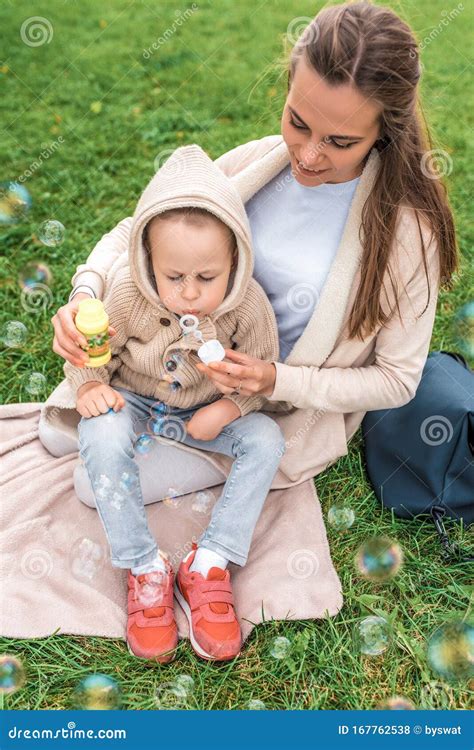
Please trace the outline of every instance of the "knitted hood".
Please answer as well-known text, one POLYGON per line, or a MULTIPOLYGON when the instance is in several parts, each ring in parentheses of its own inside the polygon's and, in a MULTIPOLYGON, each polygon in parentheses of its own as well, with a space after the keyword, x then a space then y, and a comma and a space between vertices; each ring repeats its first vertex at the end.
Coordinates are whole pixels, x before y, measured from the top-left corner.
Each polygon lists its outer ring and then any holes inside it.
POLYGON ((219 306, 209 317, 214 320, 240 304, 244 297, 253 272, 253 257, 251 247, 251 232, 243 202, 232 182, 197 144, 177 148, 150 181, 140 198, 133 216, 129 250, 129 264, 132 277, 143 296, 154 306, 162 307, 143 240, 143 233, 146 225, 156 215, 172 208, 185 207, 202 207, 217 216, 233 231, 236 237, 238 250, 236 266, 230 276, 226 296, 219 306))

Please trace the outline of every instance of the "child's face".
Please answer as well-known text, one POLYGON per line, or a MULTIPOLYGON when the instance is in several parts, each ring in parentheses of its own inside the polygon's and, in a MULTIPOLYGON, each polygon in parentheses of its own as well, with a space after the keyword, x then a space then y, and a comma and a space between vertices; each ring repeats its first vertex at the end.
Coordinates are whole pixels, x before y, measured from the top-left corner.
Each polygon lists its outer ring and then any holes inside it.
POLYGON ((152 220, 148 233, 153 269, 159 295, 161 300, 169 310, 179 315, 193 314, 200 318, 213 312, 224 299, 232 266, 231 237, 230 231, 223 223, 211 220, 199 225, 192 224, 180 219, 152 220))

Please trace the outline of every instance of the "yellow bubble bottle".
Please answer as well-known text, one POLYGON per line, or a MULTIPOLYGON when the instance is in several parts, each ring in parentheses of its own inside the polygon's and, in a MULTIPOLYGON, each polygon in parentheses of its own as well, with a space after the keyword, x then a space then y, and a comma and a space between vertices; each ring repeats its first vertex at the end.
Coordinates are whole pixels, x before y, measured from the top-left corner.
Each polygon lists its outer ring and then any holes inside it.
POLYGON ((92 367, 98 367, 107 364, 111 358, 108 329, 109 325, 109 318, 104 308, 102 300, 97 299, 87 299, 79 302, 78 309, 75 320, 76 328, 87 338, 87 346, 82 348, 89 354, 89 361, 85 366, 92 367))

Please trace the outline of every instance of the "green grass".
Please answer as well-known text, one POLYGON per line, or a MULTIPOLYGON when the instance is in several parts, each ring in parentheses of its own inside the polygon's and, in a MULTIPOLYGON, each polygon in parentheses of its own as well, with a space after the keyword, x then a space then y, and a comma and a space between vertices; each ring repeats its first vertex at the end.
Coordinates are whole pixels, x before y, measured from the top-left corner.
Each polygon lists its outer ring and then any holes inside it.
MULTIPOLYGON (((4 3, 0 12, 4 57, 0 62, 2 122, 5 128, 0 146, 5 181, 17 179, 37 159, 41 149, 63 135, 64 144, 36 170, 26 184, 33 198, 33 209, 21 224, 1 228, 2 246, 0 323, 20 319, 30 331, 26 348, 2 350, 1 402, 31 401, 23 385, 25 375, 35 370, 45 375, 49 392, 62 377, 61 361, 51 352, 51 314, 67 299, 71 274, 102 234, 132 212, 138 196, 152 174, 154 159, 161 151, 196 141, 214 157, 242 142, 277 132, 286 85, 276 64, 282 49, 282 37, 292 17, 312 16, 321 5, 301 0, 199 2, 199 10, 147 61, 141 53, 174 24, 176 4, 109 1, 100 8, 94 2, 55 2, 4 3), (30 261, 46 261, 54 275, 51 307, 30 315, 21 307, 18 275, 30 261), (32 48, 21 41, 19 29, 24 20, 34 15, 45 16, 55 30, 50 44, 32 48), (40 223, 54 217, 66 226, 66 239, 59 248, 47 248, 36 239, 40 223), (101 112, 93 112, 90 104, 101 101, 101 112)), ((124 709, 153 709, 155 689, 180 674, 192 675, 197 688, 185 708, 238 709, 255 697, 274 709, 370 709, 392 694, 406 695, 418 706, 468 708, 470 698, 466 685, 452 684, 438 698, 437 679, 426 663, 425 640, 446 618, 470 618, 471 581, 466 567, 444 564, 432 525, 400 521, 379 507, 364 470, 360 433, 351 442, 349 454, 315 480, 325 515, 335 500, 348 500, 358 515, 353 529, 341 535, 328 528, 331 553, 343 586, 345 605, 338 616, 327 621, 267 623, 255 629, 236 663, 216 665, 200 662, 185 642, 180 644, 177 660, 170 666, 149 668, 130 656, 123 641, 58 635, 38 640, 1 639, 0 650, 16 654, 24 661, 28 678, 24 688, 4 700, 5 708, 60 709, 72 707, 72 691, 82 677, 96 670, 114 676, 122 688, 124 709), (393 582, 383 585, 364 582, 354 570, 353 557, 359 543, 374 533, 386 533, 399 541, 405 552, 405 565, 393 582), (380 657, 362 658, 352 645, 352 628, 358 617, 383 612, 393 624, 394 640, 390 650, 380 657), (288 658, 278 661, 269 654, 275 636, 289 637, 292 645, 288 658)), ((474 282, 468 271, 474 237, 468 218, 472 167, 466 158, 472 125, 465 93, 469 50, 467 9, 424 49, 423 101, 436 146, 451 153, 454 168, 447 180, 463 256, 462 271, 453 291, 441 293, 431 349, 457 349, 452 315, 468 298, 474 282)), ((410 22, 421 40, 439 23, 445 5, 439 0, 388 4, 410 22)), ((453 538, 472 548, 472 537, 453 523, 449 525, 453 538)))

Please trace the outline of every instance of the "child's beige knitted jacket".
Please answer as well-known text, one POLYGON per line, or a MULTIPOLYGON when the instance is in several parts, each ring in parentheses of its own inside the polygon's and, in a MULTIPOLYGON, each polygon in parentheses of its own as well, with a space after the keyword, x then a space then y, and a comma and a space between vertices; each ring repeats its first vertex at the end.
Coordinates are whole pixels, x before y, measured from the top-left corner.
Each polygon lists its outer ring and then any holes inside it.
POLYGON ((66 361, 64 372, 74 393, 85 382, 98 381, 130 390, 180 408, 186 408, 225 397, 230 399, 239 407, 242 416, 261 407, 266 400, 263 396, 222 395, 208 378, 194 366, 200 360, 195 352, 201 344, 199 339, 187 334, 185 344, 184 334, 179 324, 179 316, 169 311, 159 298, 149 259, 142 240, 144 228, 155 215, 168 209, 185 206, 201 206, 216 215, 229 226, 237 238, 238 254, 236 267, 230 277, 225 298, 215 311, 200 320, 199 327, 205 341, 217 338, 224 348, 232 348, 264 360, 277 360, 279 352, 277 325, 273 309, 264 291, 252 276, 253 266, 250 229, 242 200, 233 184, 198 145, 179 147, 150 182, 142 194, 134 214, 128 254, 123 255, 107 274, 104 304, 112 325, 118 332, 110 340, 113 357, 106 366, 77 368, 66 361), (174 361, 172 355, 183 350, 185 346, 192 346, 192 351, 174 361), (181 387, 170 387, 169 377, 174 374, 181 387))

